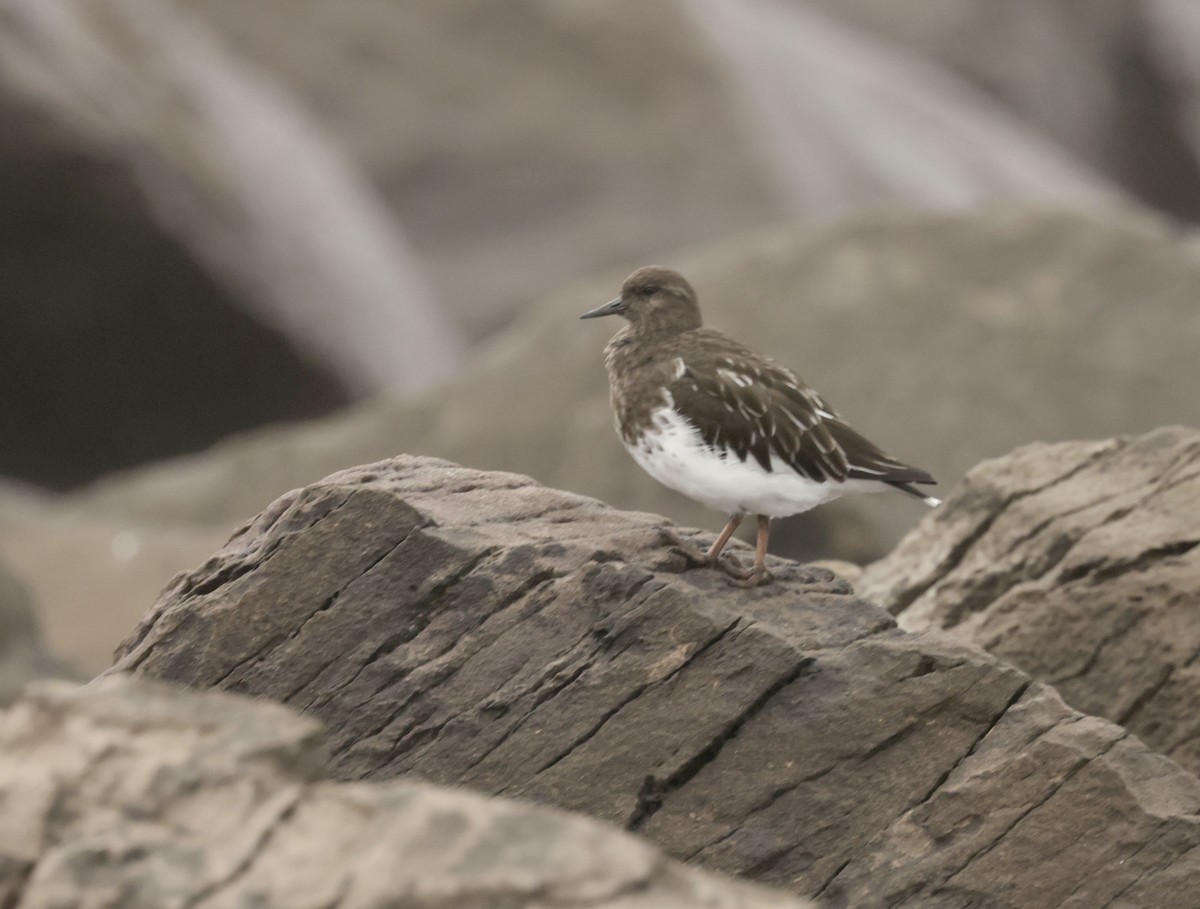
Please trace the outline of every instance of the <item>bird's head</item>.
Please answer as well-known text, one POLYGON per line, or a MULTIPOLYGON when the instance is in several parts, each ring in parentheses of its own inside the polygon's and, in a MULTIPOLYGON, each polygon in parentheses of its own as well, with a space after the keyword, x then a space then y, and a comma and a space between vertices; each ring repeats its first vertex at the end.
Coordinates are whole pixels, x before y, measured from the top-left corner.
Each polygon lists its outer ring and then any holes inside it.
POLYGON ((613 315, 620 315, 629 321, 635 333, 646 335, 672 335, 699 328, 702 323, 696 294, 690 283, 676 271, 658 266, 647 266, 637 270, 624 281, 620 296, 605 304, 582 315, 584 319, 613 315))

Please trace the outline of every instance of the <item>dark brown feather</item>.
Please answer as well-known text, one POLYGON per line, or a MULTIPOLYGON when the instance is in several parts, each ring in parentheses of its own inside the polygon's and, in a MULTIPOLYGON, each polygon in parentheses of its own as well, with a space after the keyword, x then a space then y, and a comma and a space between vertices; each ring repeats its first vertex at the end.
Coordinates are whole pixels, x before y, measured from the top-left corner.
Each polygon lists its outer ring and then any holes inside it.
POLYGON ((859 479, 893 483, 934 483, 930 474, 894 459, 852 429, 815 391, 803 383, 795 374, 720 333, 700 328, 648 340, 627 329, 616 335, 606 351, 619 430, 628 441, 634 441, 650 423, 650 414, 665 403, 664 388, 676 410, 698 429, 707 446, 730 453, 743 461, 751 457, 765 470, 774 470, 773 455, 801 475, 819 482, 859 479))

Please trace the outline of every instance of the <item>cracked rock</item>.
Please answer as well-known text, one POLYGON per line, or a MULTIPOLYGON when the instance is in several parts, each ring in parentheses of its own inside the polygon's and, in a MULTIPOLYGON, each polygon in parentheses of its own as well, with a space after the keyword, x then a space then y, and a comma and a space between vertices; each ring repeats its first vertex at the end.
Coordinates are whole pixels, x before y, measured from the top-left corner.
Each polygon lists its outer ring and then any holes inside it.
POLYGON ((1200 721, 1194 708, 1200 697, 1200 530, 1200 431, 1167 427, 1135 438, 1029 446, 978 466, 948 501, 907 537, 893 554, 868 568, 858 587, 898 615, 902 628, 945 628, 1053 685, 1074 708, 1118 722, 1193 772, 1200 771, 1200 721))
POLYGON ((60 682, 35 688, 0 718, 0 904, 31 909, 78 907, 233 909, 244 907, 379 909, 402 906, 412 909, 548 909, 567 906, 583 909, 803 909, 803 901, 680 866, 648 844, 588 819, 415 782, 356 784, 324 782, 317 777, 319 726, 275 705, 216 693, 187 692, 147 680, 113 675, 78 691, 60 682))
POLYGON ((1081 906, 1130 905, 1129 893, 1152 894, 1152 906, 1184 906, 1200 886, 1200 781, 1113 725, 1071 710, 1049 689, 996 658, 937 633, 908 634, 828 571, 775 560, 776 583, 751 592, 730 587, 715 571, 682 572, 658 533, 663 520, 539 486, 525 477, 464 469, 445 461, 405 456, 342 472, 278 500, 197 571, 180 576, 121 647, 115 669, 279 700, 327 724, 327 775, 344 780, 415 777, 580 811, 639 832, 678 858, 822 897, 830 905, 1056 907, 1078 892, 1081 906))

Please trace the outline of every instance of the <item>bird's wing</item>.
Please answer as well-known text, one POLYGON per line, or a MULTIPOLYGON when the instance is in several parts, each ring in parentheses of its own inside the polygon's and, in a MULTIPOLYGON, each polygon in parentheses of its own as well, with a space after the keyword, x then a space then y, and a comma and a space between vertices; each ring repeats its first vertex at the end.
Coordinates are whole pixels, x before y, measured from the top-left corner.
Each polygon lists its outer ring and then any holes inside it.
POLYGON ((732 453, 742 461, 751 456, 767 471, 773 470, 772 454, 803 476, 818 482, 860 479, 887 482, 934 482, 928 474, 893 459, 846 424, 818 393, 800 380, 794 373, 767 359, 730 356, 715 359, 715 368, 693 369, 681 358, 668 387, 676 410, 698 429, 707 446, 732 453))

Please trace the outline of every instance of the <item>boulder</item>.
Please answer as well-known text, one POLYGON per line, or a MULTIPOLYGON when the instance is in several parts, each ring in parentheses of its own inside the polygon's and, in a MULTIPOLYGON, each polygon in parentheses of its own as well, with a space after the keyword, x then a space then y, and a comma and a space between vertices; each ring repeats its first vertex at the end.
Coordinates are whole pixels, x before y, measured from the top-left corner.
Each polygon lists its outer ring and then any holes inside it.
POLYGON ((246 309, 296 339, 300 347, 318 355, 349 382, 372 389, 387 383, 426 388, 451 370, 458 352, 456 336, 429 294, 397 224, 368 185, 294 99, 254 65, 232 53, 211 30, 167 0, 5 0, 0 8, 0 96, 75 139, 75 149, 87 151, 135 187, 150 217, 200 263, 213 281, 234 294, 246 309))
POLYGON ((427 388, 452 370, 459 352, 457 335, 437 306, 396 222, 367 183, 286 91, 226 48, 209 29, 163 0, 2 0, 0 9, 0 239, 8 253, 0 285, 0 380, 7 391, 0 407, 0 472, 56 487, 75 485, 117 467, 197 449, 234 430, 326 413, 368 388, 427 388))
POLYGON ((278 500, 201 567, 178 578, 122 646, 114 670, 278 700, 328 724, 326 774, 348 781, 410 776, 580 811, 645 835, 675 857, 823 898, 832 906, 1185 906, 1200 886, 1200 781, 1117 726, 1069 709, 1054 691, 981 651, 935 632, 911 635, 829 572, 775 559, 776 583, 751 591, 733 588, 715 571, 687 571, 662 540, 662 519, 539 486, 524 476, 466 470, 446 461, 406 456, 342 472, 278 500))
POLYGON ((411 782, 339 784, 319 780, 319 727, 277 706, 226 695, 186 692, 146 681, 116 677, 82 688, 42 685, 0 716, 0 900, 6 905, 83 907, 235 909, 248 906, 470 909, 480 906, 537 909, 570 905, 584 909, 800 909, 808 903, 679 865, 643 841, 590 820, 527 805, 411 782))
POLYGON ((1200 695, 1200 533, 1195 518, 1200 506, 1200 430, 1167 428, 1136 437, 1028 446, 977 467, 941 508, 918 526, 891 555, 867 569, 857 588, 898 615, 902 628, 948 630, 1054 685, 1074 708, 1116 721, 1194 772, 1200 772, 1200 724, 1194 707, 1200 695))
POLYGON ((1193 220, 1200 214, 1200 135, 1195 110, 1200 102, 1200 19, 1191 0, 1128 0, 1083 6, 1069 0, 917 0, 899 5, 860 0, 788 0, 806 11, 815 6, 844 22, 930 60, 966 79, 1032 126, 1156 207, 1193 220))
POLYGON ((621 270, 784 219, 822 222, 887 209, 958 210, 1001 202, 1124 214, 1122 193, 955 79, 817 17, 758 3, 709 5, 619 0, 604 4, 515 0, 501 8, 484 2, 265 0, 96 0, 1 0, 0 10, 0 239, 13 254, 0 282, 0 383, 9 391, 0 402, 0 473, 63 489, 121 467, 204 448, 232 431, 324 414, 369 392, 434 386, 462 362, 459 333, 478 340, 560 283, 625 263, 621 270))
MULTIPOLYGON (((1030 441, 1111 436, 1180 421, 1199 424, 1200 324, 1194 313, 1200 266, 1192 234, 1137 219, 1118 226, 1070 215, 1026 212, 965 217, 910 217, 874 220, 824 231, 772 230, 678 264, 696 279, 707 320, 793 365, 858 427, 895 453, 932 470, 947 490, 971 466, 1030 441)), ((613 432, 600 351, 616 324, 580 323, 576 315, 610 297, 624 274, 566 289, 548 298, 492 344, 449 387, 418 400, 379 397, 321 421, 257 430, 200 453, 109 477, 29 519, 0 510, 0 546, 35 591, 51 641, 76 640, 63 653, 98 671, 117 642, 173 575, 196 563, 274 498, 344 467, 410 451, 523 474, 626 507, 667 514, 678 522, 718 529, 723 518, 659 486, 630 461, 613 432), (123 529, 133 531, 141 545, 125 562, 110 555, 112 541, 123 529)), ((776 528, 774 552, 807 559, 835 556, 862 563, 880 558, 927 510, 899 494, 845 499, 776 528)))
MULTIPOLYGON (((930 470, 947 487, 978 462, 1036 438, 1049 441, 1140 432, 1175 421, 1200 422, 1200 320, 1194 318, 1200 261, 1192 235, 1153 221, 1130 219, 1120 225, 1067 214, 1026 211, 957 217, 915 215, 859 222, 825 230, 774 229, 674 264, 695 279, 707 323, 774 355, 813 383, 855 426, 896 455, 930 470)), ((578 314, 609 298, 624 276, 614 272, 608 279, 565 289, 533 309, 448 388, 415 402, 380 399, 326 421, 248 435, 198 456, 105 480, 75 501, 116 514, 204 522, 231 529, 274 497, 343 467, 406 451, 445 457, 486 468, 515 471, 625 507, 665 513, 684 523, 719 527, 722 518, 661 487, 632 464, 613 433, 601 351, 617 320, 579 323, 578 314)), ((924 514, 924 506, 899 495, 849 498, 782 525, 773 541, 780 553, 803 558, 835 557, 864 562, 880 557, 924 514)))
POLYGON ((198 450, 225 436, 272 421, 310 418, 336 410, 351 398, 345 382, 250 313, 151 218, 133 183, 110 161, 81 147, 79 138, 32 111, 7 102, 0 80, 0 243, 7 252, 0 280, 0 439, 0 474, 58 489, 79 485, 117 468, 198 450), (221 351, 200 364, 199 351, 221 351))
POLYGON ((88 677, 111 665, 113 651, 129 628, 139 620, 170 578, 185 566, 202 560, 227 539, 229 533, 207 526, 95 513, 64 505, 60 497, 0 482, 0 551, 8 565, 18 566, 48 650, 88 677))
POLYGON ((33 603, 26 587, 0 564, 0 705, 6 705, 16 698, 28 682, 44 678, 73 678, 75 673, 47 650, 43 641, 33 603))
POLYGON ((886 208, 960 208, 990 203, 1058 205, 1096 211, 1120 206, 1121 191, 961 80, 818 17, 760 2, 714 4, 668 0, 610 0, 604 3, 512 0, 501 7, 483 0, 340 1, 335 8, 319 0, 187 0, 186 6, 248 59, 265 68, 304 100, 322 128, 348 150, 389 200, 457 321, 475 338, 513 316, 521 306, 565 283, 622 263, 624 270, 785 218, 813 223, 886 208))
POLYGON ((1035 131, 987 93, 952 72, 840 22, 808 4, 786 0, 691 0, 682 4, 724 57, 744 106, 747 124, 759 139, 790 217, 802 222, 825 221, 882 211, 970 210, 1037 199, 1044 206, 1113 213, 1133 200, 1065 149, 1035 131))

